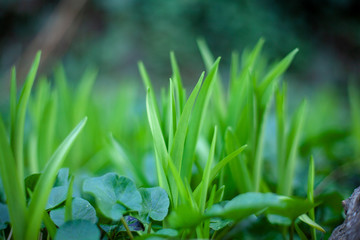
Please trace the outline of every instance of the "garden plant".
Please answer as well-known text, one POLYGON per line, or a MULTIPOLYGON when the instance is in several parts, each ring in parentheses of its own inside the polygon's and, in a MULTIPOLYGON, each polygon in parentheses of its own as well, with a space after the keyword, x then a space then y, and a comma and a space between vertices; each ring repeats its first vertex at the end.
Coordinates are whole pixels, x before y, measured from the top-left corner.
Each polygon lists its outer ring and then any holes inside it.
MULTIPOLYGON (((41 51, 36 56, 20 92, 17 87, 16 70, 12 68, 9 111, 0 116, 0 239, 7 239, 195 239, 318 239, 329 236, 336 224, 341 222, 341 193, 329 192, 326 188, 333 179, 330 171, 326 171, 326 164, 317 172, 317 158, 312 158, 312 150, 322 148, 325 153, 331 152, 332 146, 347 137, 355 141, 352 149, 359 149, 360 136, 360 99, 355 88, 350 88, 351 114, 353 121, 346 133, 340 131, 329 144, 322 135, 327 129, 317 135, 311 135, 308 125, 314 124, 310 120, 321 115, 312 116, 317 104, 304 100, 298 103, 295 111, 289 109, 288 86, 282 77, 299 51, 295 48, 281 60, 269 62, 261 52, 265 41, 261 38, 252 49, 246 49, 240 56, 236 51, 232 55, 228 81, 224 81, 220 57, 215 59, 203 39, 197 43, 207 71, 200 73, 195 87, 185 89, 174 52, 169 53, 172 72, 168 86, 160 91, 156 90, 143 63, 139 62, 139 70, 145 89, 135 85, 122 83, 118 91, 102 94, 93 90, 98 70, 94 68, 88 68, 77 86, 69 86, 65 70, 58 64, 51 79, 36 76, 41 56, 41 51)), ((354 166, 353 160, 348 166, 354 166)))

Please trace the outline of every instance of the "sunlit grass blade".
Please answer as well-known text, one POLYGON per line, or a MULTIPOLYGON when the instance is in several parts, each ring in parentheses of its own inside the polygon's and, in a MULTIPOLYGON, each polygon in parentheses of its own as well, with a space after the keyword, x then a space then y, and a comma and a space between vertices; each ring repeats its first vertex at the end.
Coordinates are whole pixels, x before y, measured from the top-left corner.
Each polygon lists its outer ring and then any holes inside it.
MULTIPOLYGON (((223 122, 226 112, 226 102, 223 84, 219 73, 217 72, 215 75, 215 79, 214 83, 215 87, 214 92, 214 99, 216 99, 214 102, 216 113, 217 111, 217 116, 219 117, 219 121, 223 122)), ((199 39, 198 38, 197 43, 207 71, 210 71, 215 61, 213 56, 204 39, 199 39)))
POLYGON ((28 100, 30 96, 31 90, 35 79, 39 64, 40 64, 41 51, 38 51, 32 65, 26 78, 25 83, 21 92, 21 94, 16 107, 16 112, 15 123, 12 127, 10 141, 11 139, 11 146, 14 154, 14 158, 16 162, 19 180, 22 184, 23 189, 24 169, 23 149, 24 147, 24 129, 26 113, 27 106, 28 100))
POLYGON ((168 121, 166 121, 168 124, 168 147, 169 151, 170 151, 173 141, 173 140, 177 125, 176 110, 174 92, 174 88, 173 81, 174 80, 170 79, 169 97, 168 104, 168 121))
POLYGON ((212 67, 206 78, 200 91, 191 116, 189 125, 188 130, 188 136, 186 140, 184 152, 183 163, 181 171, 181 177, 187 177, 191 181, 191 171, 193 163, 193 159, 196 145, 198 137, 200 132, 205 111, 207 108, 212 90, 213 85, 219 64, 220 58, 218 58, 212 67))
MULTIPOLYGON (((229 97, 229 104, 228 108, 232 110, 228 114, 228 121, 229 125, 234 127, 234 124, 238 121, 239 115, 245 100, 246 100, 246 89, 249 79, 249 75, 253 70, 256 61, 260 53, 264 43, 264 39, 260 38, 260 39, 254 48, 249 55, 246 60, 244 59, 245 63, 243 68, 238 76, 233 76, 235 71, 236 70, 232 70, 232 76, 230 84, 229 97)), ((237 64, 236 58, 232 64, 237 64)))
POLYGON ((191 115, 196 98, 198 95, 204 76, 204 72, 203 72, 200 77, 197 84, 196 85, 188 99, 183 109, 183 111, 180 117, 176 132, 174 138, 174 142, 171 148, 171 157, 174 161, 175 165, 181 172, 183 156, 185 141, 189 124, 189 120, 191 115))
POLYGON ((11 78, 10 97, 10 128, 12 132, 14 128, 15 127, 16 115, 17 96, 17 91, 16 74, 16 70, 15 66, 13 66, 11 72, 11 78))
POLYGON ((155 157, 156 163, 157 175, 160 187, 164 188, 167 192, 172 200, 171 194, 167 179, 165 170, 167 169, 167 161, 169 157, 166 146, 164 137, 161 129, 159 120, 156 113, 156 109, 154 100, 151 96, 151 91, 149 87, 147 91, 146 102, 146 106, 148 119, 153 138, 155 152, 156 158, 155 157))
POLYGON ((285 167, 281 170, 285 172, 279 176, 284 176, 279 182, 278 189, 278 193, 283 195, 290 196, 292 193, 293 183, 295 170, 296 158, 297 153, 303 124, 305 116, 306 104, 304 100, 294 115, 291 123, 286 145, 285 167))
POLYGON ((153 103, 156 116, 160 121, 161 117, 160 119, 160 113, 158 104, 157 104, 155 92, 152 85, 150 78, 143 63, 143 62, 139 61, 138 66, 140 73, 142 79, 146 89, 150 89, 149 94, 150 94, 149 98, 150 98, 152 103, 153 103))
POLYGON ((177 103, 179 114, 181 114, 185 105, 186 99, 186 94, 182 84, 182 80, 177 62, 175 56, 174 52, 170 52, 170 57, 172 70, 173 74, 173 78, 175 82, 175 87, 177 103))
POLYGON ((20 240, 25 238, 24 231, 26 226, 27 216, 25 193, 23 187, 23 180, 19 179, 17 168, 6 132, 2 118, 0 117, 0 175, 2 179, 2 183, 5 191, 10 219, 13 231, 14 239, 20 240))
POLYGON ((84 118, 74 129, 61 144, 54 153, 51 158, 48 162, 36 185, 35 189, 28 208, 28 222, 32 223, 26 226, 26 230, 25 239, 36 239, 40 228, 43 211, 44 210, 52 187, 55 181, 57 174, 63 163, 66 155, 69 151, 75 140, 85 125, 87 118, 84 118))
POLYGON ((291 52, 283 59, 270 70, 261 83, 259 87, 259 88, 261 95, 265 92, 265 91, 273 82, 275 80, 286 71, 293 59, 299 50, 296 48, 291 52))

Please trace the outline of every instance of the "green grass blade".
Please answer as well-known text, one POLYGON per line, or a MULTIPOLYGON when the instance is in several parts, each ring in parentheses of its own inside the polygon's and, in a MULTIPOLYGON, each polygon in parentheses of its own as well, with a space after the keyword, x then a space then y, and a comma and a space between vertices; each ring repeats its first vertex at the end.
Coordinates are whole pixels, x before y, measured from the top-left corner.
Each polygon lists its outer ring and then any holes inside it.
POLYGON ((55 237, 55 236, 57 229, 56 225, 54 224, 49 215, 45 210, 43 213, 43 219, 42 219, 46 229, 51 239, 54 239, 55 237))
POLYGON ((55 181, 57 174, 63 163, 66 155, 70 149, 78 135, 84 127, 87 120, 85 117, 74 129, 68 136, 61 144, 54 153, 51 158, 48 162, 36 185, 34 192, 29 205, 28 225, 26 229, 26 239, 36 239, 40 228, 43 211, 44 210, 52 187, 55 181))
POLYGON ((280 180, 279 185, 279 194, 290 196, 292 193, 293 182, 295 169, 297 151, 299 146, 300 136, 305 116, 306 104, 304 100, 301 105, 293 117, 291 125, 289 134, 287 138, 286 155, 286 164, 284 170, 283 179, 280 180))
POLYGON ((267 102, 264 108, 263 108, 257 104, 260 104, 260 99, 258 98, 256 103, 257 109, 256 116, 257 126, 256 130, 254 134, 255 138, 255 153, 254 160, 253 177, 254 189, 255 193, 260 191, 260 186, 262 181, 263 155, 265 127, 269 109, 270 107, 271 101, 267 101, 267 102))
POLYGON ((204 72, 203 72, 200 77, 197 84, 196 85, 185 105, 183 109, 183 111, 180 117, 177 129, 175 134, 174 141, 174 142, 171 149, 171 158, 172 158, 174 162, 176 167, 181 171, 184 148, 186 136, 189 124, 189 121, 191 114, 196 98, 198 95, 204 76, 204 72))
POLYGON ((67 196, 65 204, 65 212, 64 216, 65 222, 67 221, 71 221, 72 219, 72 208, 73 192, 74 176, 72 176, 69 184, 67 196))
POLYGON ((264 79, 261 83, 259 87, 261 95, 262 94, 266 91, 266 90, 273 82, 275 80, 281 75, 284 73, 291 63, 293 59, 299 50, 296 48, 291 52, 283 59, 271 69, 264 79))
POLYGON ((170 197, 172 196, 170 190, 166 176, 167 163, 169 156, 166 146, 163 134, 161 128, 159 120, 156 113, 156 109, 154 100, 151 96, 151 92, 152 92, 150 88, 148 88, 147 93, 146 100, 146 104, 147 114, 151 132, 152 133, 156 158, 156 163, 157 175, 160 187, 164 188, 166 190, 170 197))
POLYGON ((171 149, 172 143, 173 145, 173 140, 176 129, 176 125, 177 121, 176 116, 176 110, 174 94, 174 87, 172 79, 170 79, 169 98, 168 104, 169 102, 168 109, 168 122, 167 120, 169 126, 168 127, 168 149, 171 149))
POLYGON ((180 114, 182 113, 186 100, 186 96, 185 91, 182 84, 182 80, 177 62, 175 56, 174 52, 170 52, 170 57, 172 70, 173 74, 173 78, 175 82, 175 87, 177 102, 177 106, 180 114))
MULTIPOLYGON (((224 91, 224 87, 223 87, 221 78, 218 72, 217 74, 216 72, 214 86, 215 84, 214 95, 214 99, 216 99, 215 103, 214 101, 215 106, 215 110, 219 119, 220 123, 221 121, 222 123, 226 113, 226 101, 224 91)), ((207 71, 210 71, 214 63, 214 58, 204 39, 198 39, 197 42, 198 46, 204 62, 207 71)))
POLYGON ((199 206, 201 213, 204 213, 206 205, 206 202, 209 184, 210 183, 211 169, 214 158, 216 144, 217 136, 217 127, 215 126, 213 137, 207 162, 205 168, 202 179, 201 183, 200 195, 199 202, 199 206))
POLYGON ((204 114, 209 102, 211 93, 213 85, 219 64, 220 58, 218 58, 211 69, 205 80, 197 98, 190 120, 187 139, 185 145, 182 169, 181 170, 181 177, 187 177, 191 181, 191 171, 193 163, 193 159, 196 145, 197 141, 205 114, 204 114))
MULTIPOLYGON (((11 72, 11 78, 10 97, 10 126, 11 132, 14 132, 15 130, 16 114, 17 96, 17 91, 16 74, 16 70, 15 66, 13 66, 11 72)), ((12 135, 11 137, 13 137, 12 135)))
POLYGON ((14 239, 19 240, 24 239, 25 235, 24 228, 25 230, 26 224, 27 212, 25 195, 23 187, 23 181, 18 177, 18 173, 16 165, 6 132, 2 118, 0 117, 0 175, 2 179, 2 182, 6 196, 11 225, 13 230, 14 239))
POLYGON ((77 123, 86 113, 86 111, 89 101, 91 92, 98 73, 98 70, 94 68, 91 67, 87 69, 86 70, 80 81, 77 92, 75 96, 73 109, 73 123, 77 123))
MULTIPOLYGON (((228 113, 228 122, 230 126, 234 127, 236 122, 237 122, 243 105, 245 104, 246 98, 246 93, 249 82, 249 73, 252 73, 255 63, 260 53, 264 43, 264 40, 261 38, 245 60, 244 58, 245 64, 239 75, 240 76, 234 76, 231 78, 229 94, 229 108, 232 111, 228 113)), ((233 76, 236 73, 232 73, 233 76)), ((237 62, 236 58, 234 61, 237 62)))
POLYGON ((152 103, 153 103, 157 119, 161 119, 160 116, 159 106, 157 104, 155 93, 151 81, 144 65, 143 62, 139 62, 138 65, 139 71, 142 79, 146 88, 146 89, 150 89, 149 93, 147 94, 150 94, 149 98, 150 98, 152 103))
MULTIPOLYGON (((311 156, 310 161, 308 175, 308 179, 307 196, 308 200, 312 203, 314 203, 314 189, 315 171, 314 160, 313 156, 311 156)), ((309 213, 310 219, 315 222, 315 210, 314 208, 309 211, 309 213)), ((316 240, 316 230, 315 228, 311 228, 311 235, 313 240, 316 240)))
MULTIPOLYGON (((209 183, 210 185, 214 180, 219 172, 229 163, 233 160, 235 160, 238 155, 248 146, 246 145, 245 145, 241 147, 232 152, 216 164, 211 170, 211 171, 209 183)), ((199 199, 199 195, 201 186, 201 184, 199 184, 194 191, 194 195, 196 199, 199 199)), ((241 171, 237 171, 238 174, 241 171)), ((248 180, 247 178, 246 180, 248 180)))
POLYGON ((277 128, 277 170, 278 180, 282 179, 282 174, 284 173, 285 165, 285 154, 286 148, 285 150, 286 145, 285 138, 285 132, 286 112, 285 114, 286 109, 285 105, 286 93, 286 88, 284 84, 282 90, 277 89, 276 94, 276 106, 277 128))
MULTIPOLYGON (((175 165, 171 159, 170 157, 168 163, 168 165, 174 180, 176 187, 175 186, 171 188, 171 193, 172 191, 173 196, 177 197, 177 193, 181 194, 180 195, 180 199, 181 199, 183 204, 187 204, 191 202, 191 200, 188 195, 187 192, 186 188, 182 179, 175 165)), ((176 208, 178 204, 179 204, 178 199, 175 198, 174 201, 174 207, 176 208)))
POLYGON ((297 223, 294 223, 295 227, 295 229, 301 240, 308 240, 308 238, 306 236, 300 228, 297 223))
POLYGON ((216 175, 229 163, 237 157, 240 153, 244 151, 247 146, 248 145, 244 145, 239 148, 235 150, 229 154, 218 163, 217 163, 211 171, 211 178, 210 176, 211 181, 215 179, 216 175))
MULTIPOLYGON (((234 157, 234 161, 230 163, 230 170, 232 174, 235 179, 234 180, 240 192, 247 192, 252 190, 252 188, 251 175, 247 166, 244 160, 246 160, 244 158, 240 159, 235 157, 244 150, 247 145, 245 145, 235 150, 237 146, 239 146, 237 139, 231 128, 228 128, 225 134, 225 148, 227 153, 229 154, 228 157, 234 157), (237 154, 235 156, 235 153, 239 153, 237 154)), ((229 161, 231 160, 230 158, 229 161)))
POLYGON ((37 52, 37 53, 29 72, 26 78, 16 109, 16 117, 15 123, 11 132, 11 145, 16 163, 18 173, 19 181, 22 182, 22 187, 23 189, 24 169, 23 149, 24 141, 24 129, 26 113, 27 106, 28 100, 30 96, 31 91, 36 75, 40 61, 41 51, 37 52))
POLYGON ((71 121, 72 117, 72 111, 71 103, 72 105, 72 100, 70 97, 70 90, 66 80, 66 76, 65 71, 62 65, 58 65, 55 69, 54 73, 54 77, 56 84, 56 88, 55 88, 58 93, 59 101, 59 112, 62 114, 59 114, 58 119, 59 117, 59 122, 62 122, 62 126, 61 129, 58 129, 58 135, 62 138, 64 138, 66 133, 67 132, 63 133, 64 129, 66 130, 70 130, 72 125, 71 121))
POLYGON ((48 159, 50 159, 52 151, 54 150, 55 133, 57 117, 57 92, 54 91, 50 97, 46 105, 42 114, 42 118, 40 123, 41 125, 39 129, 39 154, 38 159, 40 168, 41 170, 45 166, 48 159))
POLYGON ((315 222, 310 218, 309 217, 307 214, 302 214, 304 215, 299 216, 299 219, 310 226, 313 227, 313 228, 325 233, 326 232, 320 225, 315 222))

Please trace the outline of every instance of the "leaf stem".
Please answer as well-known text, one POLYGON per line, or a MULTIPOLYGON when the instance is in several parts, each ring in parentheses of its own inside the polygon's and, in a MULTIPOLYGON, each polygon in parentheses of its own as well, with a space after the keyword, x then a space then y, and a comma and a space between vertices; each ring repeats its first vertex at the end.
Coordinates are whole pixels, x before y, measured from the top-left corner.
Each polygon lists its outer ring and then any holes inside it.
POLYGON ((121 219, 120 219, 126 230, 128 235, 130 238, 130 239, 134 239, 134 238, 125 220, 123 216, 121 219))
POLYGON ((150 225, 149 223, 147 233, 150 234, 151 232, 152 222, 150 222, 150 225))

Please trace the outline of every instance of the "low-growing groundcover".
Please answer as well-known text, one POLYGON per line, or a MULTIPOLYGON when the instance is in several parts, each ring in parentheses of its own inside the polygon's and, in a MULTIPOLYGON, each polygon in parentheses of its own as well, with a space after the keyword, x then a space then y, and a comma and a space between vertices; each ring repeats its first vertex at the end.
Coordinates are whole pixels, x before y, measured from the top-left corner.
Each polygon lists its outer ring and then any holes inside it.
MULTIPOLYGON (((0 117, 0 173, 1 177, 0 198, 0 238, 7 239, 166 239, 172 238, 231 239, 316 239, 323 236, 325 231, 316 221, 332 227, 337 223, 328 224, 326 216, 340 215, 341 211, 334 203, 342 196, 330 194, 332 201, 315 191, 315 163, 312 157, 305 160, 306 173, 301 180, 300 186, 295 184, 297 165, 301 164, 298 154, 300 146, 308 105, 304 100, 291 117, 287 112, 287 86, 280 80, 299 50, 293 50, 280 61, 269 64, 261 52, 264 42, 261 38, 253 49, 244 51, 241 57, 235 52, 232 57, 228 90, 226 92, 218 70, 221 58, 214 59, 204 41, 199 40, 198 44, 208 73, 202 73, 192 91, 188 92, 184 89, 180 72, 174 53, 169 54, 173 73, 169 81, 169 87, 157 95, 143 63, 139 62, 139 70, 146 89, 146 113, 136 108, 136 100, 132 94, 137 88, 126 86, 116 95, 116 104, 107 106, 104 101, 94 98, 91 93, 97 71, 91 68, 87 70, 76 91, 72 91, 67 84, 65 73, 61 66, 57 67, 54 74, 55 84, 52 88, 44 77, 39 80, 35 94, 30 94, 36 75, 41 53, 37 54, 21 92, 17 95, 16 70, 12 69, 9 122, 0 117), (266 133, 267 124, 272 115, 276 121, 276 129, 271 137, 276 149, 276 158, 272 160, 267 158, 266 133), (274 110, 271 105, 275 99, 274 110)), ((356 110, 357 94, 352 93, 352 105, 356 110)), ((354 112, 354 120, 359 116, 354 112)))

